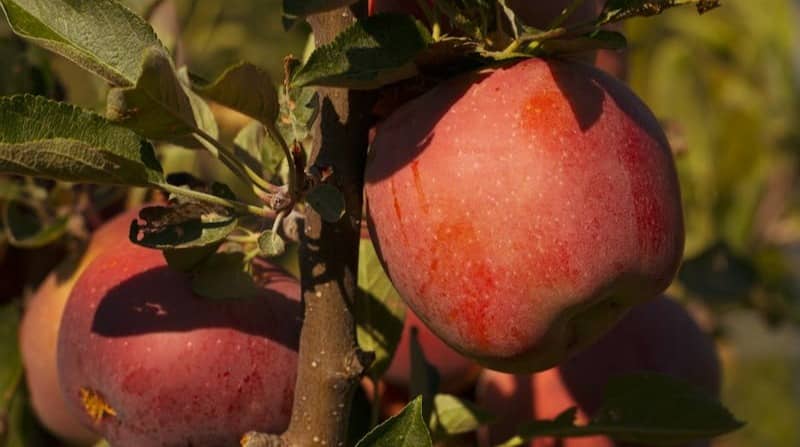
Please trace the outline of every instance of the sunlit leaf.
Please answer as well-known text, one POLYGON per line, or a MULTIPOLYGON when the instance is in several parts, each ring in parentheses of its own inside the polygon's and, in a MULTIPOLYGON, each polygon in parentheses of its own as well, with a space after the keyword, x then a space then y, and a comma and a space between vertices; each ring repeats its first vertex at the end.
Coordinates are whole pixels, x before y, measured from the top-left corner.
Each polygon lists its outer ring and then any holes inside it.
POLYGON ((0 0, 0 4, 13 30, 18 34, 43 47, 62 55, 117 86, 133 86, 141 74, 141 57, 146 48, 161 45, 152 29, 144 20, 122 5, 112 0, 75 1, 65 0, 0 0))
POLYGON ((404 408, 401 413, 388 419, 371 431, 357 443, 355 447, 431 447, 432 443, 429 431, 422 415, 422 397, 417 397, 404 408))
POLYGON ((24 95, 0 99, 0 172, 57 179, 67 181, 142 186, 163 182, 161 167, 150 144, 135 133, 125 128, 114 124, 95 114, 67 104, 52 101, 39 97, 24 95))

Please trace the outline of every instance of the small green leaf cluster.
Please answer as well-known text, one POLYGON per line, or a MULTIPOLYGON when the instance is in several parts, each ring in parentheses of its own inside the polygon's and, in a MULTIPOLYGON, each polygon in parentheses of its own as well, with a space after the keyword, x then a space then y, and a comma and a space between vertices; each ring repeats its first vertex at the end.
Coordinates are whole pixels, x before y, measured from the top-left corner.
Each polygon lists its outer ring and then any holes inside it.
POLYGON ((523 22, 505 1, 490 2, 478 0, 439 0, 425 10, 428 26, 408 15, 380 14, 360 20, 338 35, 332 43, 316 49, 308 60, 291 78, 291 86, 321 85, 357 89, 373 89, 420 75, 451 75, 455 72, 514 62, 526 58, 573 53, 599 49, 618 49, 626 47, 626 38, 618 32, 602 29, 607 25, 633 17, 653 15, 675 6, 694 5, 700 13, 716 8, 720 2, 707 0, 609 1, 596 18, 588 22, 562 26, 576 8, 568 8, 546 29, 538 29, 523 22))

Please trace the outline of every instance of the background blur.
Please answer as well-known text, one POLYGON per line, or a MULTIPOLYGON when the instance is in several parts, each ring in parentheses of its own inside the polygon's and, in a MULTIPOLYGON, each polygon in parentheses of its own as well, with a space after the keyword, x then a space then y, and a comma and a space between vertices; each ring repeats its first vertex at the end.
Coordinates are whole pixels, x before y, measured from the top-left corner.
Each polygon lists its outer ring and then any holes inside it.
MULTIPOLYGON (((692 8, 670 11, 659 17, 628 22, 626 31, 630 44, 630 83, 663 121, 676 150, 683 191, 687 228, 686 260, 672 292, 690 307, 703 325, 717 337, 725 369, 724 403, 748 426, 716 442, 718 447, 800 447, 800 199, 798 177, 800 166, 800 44, 797 30, 800 19, 800 3, 789 0, 724 0, 724 6, 699 18, 692 8)), ((174 3, 177 21, 163 26, 164 42, 171 45, 180 40, 179 54, 196 74, 210 79, 240 59, 266 67, 278 82, 282 77, 282 58, 289 53, 301 57, 307 45, 308 29, 302 26, 288 33, 282 31, 277 0, 179 0, 174 3)), ((2 24, 0 37, 0 94, 31 92, 59 98, 91 108, 102 109, 105 86, 69 63, 15 39, 2 24)), ((2 301, 31 289, 50 266, 16 261, 27 255, 6 246, 0 235, 0 289, 2 301), (7 261, 16 260, 15 271, 7 261)), ((182 151, 165 149, 165 164, 200 171, 211 168, 182 151)), ((153 2, 128 0, 133 9, 144 10, 153 2)))

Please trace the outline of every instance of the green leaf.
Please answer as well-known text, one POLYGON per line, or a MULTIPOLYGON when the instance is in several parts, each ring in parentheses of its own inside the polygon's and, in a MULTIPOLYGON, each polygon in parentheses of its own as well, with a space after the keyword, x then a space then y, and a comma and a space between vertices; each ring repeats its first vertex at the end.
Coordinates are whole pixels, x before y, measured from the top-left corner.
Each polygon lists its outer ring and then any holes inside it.
POLYGON ((427 426, 422 417, 422 397, 417 397, 404 408, 401 413, 388 419, 371 431, 357 443, 355 447, 432 447, 432 441, 427 426))
POLYGON ((258 239, 258 245, 261 255, 269 257, 280 256, 286 251, 286 245, 284 240, 277 234, 270 230, 262 232, 258 239))
POLYGON ((162 182, 163 176, 151 144, 130 130, 114 124, 95 114, 73 106, 48 100, 40 97, 23 95, 0 98, 0 172, 50 178, 74 182, 97 183, 137 186, 146 186, 162 182))
POLYGON ((171 207, 157 206, 143 208, 138 215, 144 222, 135 221, 131 222, 130 237, 132 242, 146 247, 158 249, 183 249, 193 247, 201 247, 219 243, 233 231, 238 225, 238 219, 226 209, 220 206, 195 202, 183 202, 171 207))
POLYGON ((37 420, 29 401, 29 395, 23 387, 19 388, 16 393, 11 394, 10 406, 7 417, 7 434, 5 439, 0 435, 0 444, 4 447, 49 447, 53 446, 53 440, 51 436, 47 435, 37 420))
POLYGON ((194 292, 205 298, 222 300, 231 299, 241 299, 253 297, 259 290, 250 272, 250 263, 245 258, 244 253, 237 252, 217 253, 210 257, 193 271, 191 285, 194 292))
POLYGON ((141 73, 141 54, 149 47, 161 45, 152 29, 144 20, 122 5, 112 0, 75 1, 71 0, 0 0, 0 4, 14 32, 38 45, 60 54, 117 86, 130 86, 135 84, 141 73))
POLYGON ((314 88, 290 88, 287 93, 283 88, 280 95, 281 108, 278 123, 278 128, 285 140, 289 142, 294 141, 302 142, 310 138, 312 126, 318 115, 320 107, 319 102, 319 96, 314 88))
POLYGON ((394 355, 402 335, 405 312, 405 305, 386 274, 382 266, 372 243, 369 239, 361 239, 359 248, 358 285, 361 294, 355 304, 354 312, 357 323, 357 337, 359 345, 364 351, 372 351, 375 355, 375 359, 369 369, 368 374, 376 381, 381 378, 388 368, 394 355))
POLYGON ((23 189, 18 183, 6 178, 0 178, 0 201, 5 201, 18 199, 22 194, 23 189))
POLYGON ((519 436, 502 445, 511 446, 536 437, 565 437, 607 435, 618 441, 657 445, 683 444, 695 440, 712 438, 735 430, 743 426, 715 398, 687 383, 667 376, 651 373, 638 373, 612 379, 607 387, 604 404, 587 426, 573 426, 574 409, 566 411, 554 421, 535 421, 522 427, 519 436))
POLYGON ((3 220, 5 224, 4 230, 8 241, 13 246, 25 248, 36 248, 45 246, 54 242, 66 233, 69 220, 69 216, 62 216, 49 221, 45 219, 29 207, 17 201, 9 201, 3 205, 3 220))
MULTIPOLYGON (((0 405, 5 405, 9 403, 3 400, 3 396, 10 396, 14 394, 16 389, 21 384, 22 370, 21 358, 18 346, 18 332, 20 317, 20 309, 18 303, 14 300, 0 306, 0 359, 3 359, 0 363, 0 405)), ((8 409, 0 406, 0 411, 8 409)))
POLYGON ((331 185, 327 184, 320 184, 307 193, 306 198, 307 203, 319 213, 323 220, 332 223, 338 222, 344 216, 346 203, 343 195, 338 189, 331 185))
POLYGON ((176 74, 170 58, 162 47, 149 47, 144 54, 142 64, 142 74, 134 87, 116 88, 109 92, 107 102, 107 117, 111 120, 131 129, 139 134, 151 139, 169 141, 179 145, 194 147, 198 144, 191 142, 191 135, 199 129, 213 137, 217 137, 218 129, 208 105, 185 86, 176 74))
POLYGON ((410 334, 410 342, 409 346, 411 363, 410 381, 409 386, 409 396, 421 396, 423 399, 422 410, 422 414, 425 420, 429 422, 433 409, 433 400, 438 391, 440 383, 440 377, 436 368, 431 365, 426 358, 423 350, 418 340, 418 328, 412 327, 410 334))
POLYGON ((481 426, 491 422, 494 418, 487 412, 479 408, 471 402, 446 394, 437 394, 434 399, 434 406, 433 419, 431 423, 435 430, 441 430, 448 436, 456 435, 471 432, 476 430, 481 426))
POLYGON ((590 425, 594 430, 609 434, 616 440, 649 444, 679 444, 698 439, 705 439, 720 435, 740 428, 743 424, 735 419, 715 398, 685 382, 664 375, 641 373, 612 379, 607 387, 604 404, 594 417, 590 425))
POLYGON ((190 272, 211 257, 218 249, 220 244, 210 244, 208 245, 178 249, 167 249, 163 250, 164 257, 171 269, 183 272, 190 272))
POLYGON ((270 126, 274 124, 278 114, 279 108, 278 94, 268 73, 259 67, 249 63, 242 62, 225 70, 222 75, 209 85, 196 88, 199 94, 259 121, 263 124, 270 126))
POLYGON ((142 17, 146 17, 156 5, 165 1, 166 0, 119 0, 123 5, 130 9, 138 15, 142 17))
POLYGON ((265 127, 260 121, 253 120, 240 130, 234 140, 235 155, 250 167, 255 172, 260 172, 263 177, 274 183, 278 183, 287 164, 283 163, 285 159, 284 154, 278 144, 273 142, 265 127))
POLYGON ((302 68, 295 73, 292 79, 292 87, 299 87, 311 85, 340 87, 354 89, 372 89, 415 76, 418 72, 414 59, 428 46, 432 39, 420 23, 408 15, 390 14, 381 14, 359 21, 338 35, 332 43, 316 49, 302 68))

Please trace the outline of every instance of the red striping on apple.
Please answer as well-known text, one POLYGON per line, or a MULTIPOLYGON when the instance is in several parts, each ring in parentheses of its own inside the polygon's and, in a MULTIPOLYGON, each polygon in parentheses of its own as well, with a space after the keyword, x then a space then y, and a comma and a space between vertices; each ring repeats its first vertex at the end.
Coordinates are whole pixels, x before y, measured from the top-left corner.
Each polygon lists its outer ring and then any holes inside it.
POLYGON ((681 260, 684 235, 679 186, 668 142, 653 114, 624 84, 597 69, 576 62, 530 59, 509 67, 457 77, 401 107, 377 128, 366 170, 366 194, 371 235, 389 275, 401 296, 419 317, 450 346, 491 368, 511 372, 532 372, 549 368, 591 343, 615 324, 631 306, 655 297, 669 285, 681 260))

